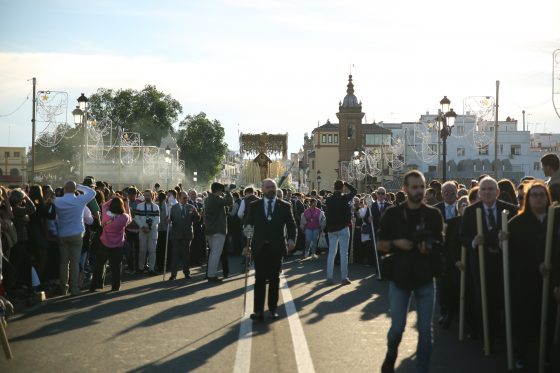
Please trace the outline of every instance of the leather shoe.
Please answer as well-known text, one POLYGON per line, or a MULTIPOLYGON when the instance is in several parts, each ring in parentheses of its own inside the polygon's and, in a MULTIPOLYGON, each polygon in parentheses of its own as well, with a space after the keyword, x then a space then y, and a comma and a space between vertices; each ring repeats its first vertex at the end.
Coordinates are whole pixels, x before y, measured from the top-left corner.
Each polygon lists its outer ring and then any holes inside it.
POLYGON ((191 279, 191 276, 187 274, 186 274, 184 278, 187 280, 191 279))
POLYGON ((168 280, 169 281, 171 281, 176 280, 176 276, 170 276, 168 280))
POLYGON ((275 320, 279 319, 280 316, 279 315, 276 311, 270 311, 270 318, 271 320, 275 320))
POLYGON ((218 277, 208 277, 208 282, 213 282, 217 283, 222 282, 222 279, 218 277))
POLYGON ((255 321, 263 322, 264 320, 264 316, 263 314, 259 312, 260 313, 252 313, 250 316, 251 319, 255 321))

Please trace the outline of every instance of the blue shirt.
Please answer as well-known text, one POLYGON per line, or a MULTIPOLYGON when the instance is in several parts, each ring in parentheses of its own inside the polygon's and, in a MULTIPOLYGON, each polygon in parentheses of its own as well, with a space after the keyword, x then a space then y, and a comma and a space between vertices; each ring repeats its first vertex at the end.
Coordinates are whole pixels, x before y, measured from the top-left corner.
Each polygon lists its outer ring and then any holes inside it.
POLYGON ((56 198, 54 202, 57 217, 59 238, 68 237, 83 234, 85 231, 83 216, 86 205, 95 198, 96 192, 90 188, 79 184, 76 188, 85 194, 76 195, 73 193, 65 193, 63 197, 56 198))

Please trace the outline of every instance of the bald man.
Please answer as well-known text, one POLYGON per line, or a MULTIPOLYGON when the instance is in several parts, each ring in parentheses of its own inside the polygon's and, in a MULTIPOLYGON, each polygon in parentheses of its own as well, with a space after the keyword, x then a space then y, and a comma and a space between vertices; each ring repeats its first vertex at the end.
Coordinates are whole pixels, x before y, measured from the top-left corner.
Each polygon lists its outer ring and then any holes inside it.
POLYGON ((84 211, 87 204, 95 198, 96 192, 91 188, 81 185, 77 185, 72 181, 67 181, 64 186, 64 195, 54 200, 56 215, 58 226, 60 258, 60 290, 63 295, 67 294, 69 287, 68 285, 69 273, 71 282, 71 294, 74 296, 80 294, 79 283, 79 264, 85 230, 84 219, 84 211), (76 195, 76 190, 84 193, 76 195))
POLYGON ((502 252, 499 247, 498 233, 501 229, 501 214, 503 210, 509 211, 509 220, 517 214, 517 208, 513 205, 498 199, 500 193, 497 181, 490 177, 485 177, 479 183, 478 198, 479 200, 465 209, 461 229, 461 242, 467 248, 468 266, 474 292, 473 295, 476 306, 477 319, 475 323, 479 326, 472 326, 480 330, 482 310, 480 273, 478 249, 479 243, 484 246, 487 300, 490 330, 490 338, 493 345, 500 326, 500 314, 504 307, 503 292, 503 275, 502 252), (483 234, 478 234, 477 230, 476 213, 477 208, 482 210, 483 234))

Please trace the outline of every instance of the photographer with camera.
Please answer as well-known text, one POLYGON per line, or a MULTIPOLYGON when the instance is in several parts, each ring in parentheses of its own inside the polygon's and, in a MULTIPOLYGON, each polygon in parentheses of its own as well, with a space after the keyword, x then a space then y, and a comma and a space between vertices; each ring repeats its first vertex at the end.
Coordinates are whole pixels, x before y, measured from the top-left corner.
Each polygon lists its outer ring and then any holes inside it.
POLYGON ((152 190, 146 190, 143 192, 144 202, 140 203, 136 206, 134 220, 140 229, 139 236, 139 253, 138 270, 140 274, 145 270, 146 254, 148 254, 148 258, 147 262, 149 275, 156 275, 155 268, 158 227, 160 220, 159 206, 152 201, 153 195, 152 190))
POLYGON ((407 202, 387 209, 381 218, 379 233, 379 249, 390 254, 384 261, 384 276, 390 280, 389 291, 389 298, 391 318, 391 325, 388 335, 388 350, 382 368, 382 373, 393 372, 399 345, 405 328, 411 293, 415 295, 417 314, 417 326, 419 334, 417 350, 417 372, 427 372, 429 368, 432 340, 432 321, 435 293, 434 278, 442 270, 439 257, 441 249, 443 222, 439 209, 428 206, 423 202, 425 187, 425 179, 423 174, 415 169, 406 173, 403 180, 403 190, 408 196, 407 202))
POLYGON ((207 275, 208 282, 218 282, 222 280, 217 277, 217 272, 218 266, 224 245, 227 232, 226 215, 226 207, 231 207, 233 204, 233 198, 230 190, 235 189, 235 185, 224 186, 223 184, 215 182, 211 186, 211 192, 204 202, 204 218, 205 232, 210 250, 207 275))

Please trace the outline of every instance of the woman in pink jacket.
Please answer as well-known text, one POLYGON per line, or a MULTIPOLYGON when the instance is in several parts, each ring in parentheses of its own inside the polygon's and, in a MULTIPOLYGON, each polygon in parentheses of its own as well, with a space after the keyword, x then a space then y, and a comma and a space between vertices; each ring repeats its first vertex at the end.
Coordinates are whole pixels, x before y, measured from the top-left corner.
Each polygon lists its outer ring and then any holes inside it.
POLYGON ((131 218, 126 208, 126 205, 121 198, 117 196, 103 204, 102 209, 102 223, 103 231, 100 237, 101 246, 96 257, 96 265, 90 291, 94 291, 103 287, 103 270, 105 263, 109 260, 111 269, 112 285, 111 291, 118 291, 120 288, 120 281, 123 253, 123 249, 125 241, 125 228, 131 222, 131 218))

